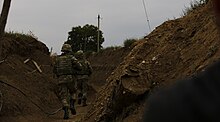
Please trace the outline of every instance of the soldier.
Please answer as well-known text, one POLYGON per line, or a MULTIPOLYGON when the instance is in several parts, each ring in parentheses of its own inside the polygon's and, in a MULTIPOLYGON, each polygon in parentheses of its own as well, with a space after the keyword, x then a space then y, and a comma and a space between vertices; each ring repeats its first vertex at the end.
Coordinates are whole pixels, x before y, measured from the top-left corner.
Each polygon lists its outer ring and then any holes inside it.
POLYGON ((68 119, 69 118, 69 114, 68 109, 70 108, 72 114, 75 115, 76 113, 76 111, 74 107, 74 103, 76 100, 76 89, 75 85, 76 81, 76 75, 75 73, 79 70, 81 70, 81 65, 74 56, 70 54, 72 51, 72 49, 70 45, 68 44, 63 44, 61 51, 63 53, 56 58, 53 71, 57 78, 59 82, 58 81, 59 89, 59 96, 63 105, 64 115, 64 119, 68 119))
POLYGON ((78 94, 78 104, 80 105, 82 102, 82 106, 87 106, 87 102, 86 104, 87 98, 87 92, 88 88, 87 83, 89 78, 92 73, 92 68, 89 62, 85 59, 84 54, 82 50, 80 50, 75 53, 75 57, 77 58, 79 62, 82 66, 82 70, 77 72, 77 89, 79 93, 78 94))

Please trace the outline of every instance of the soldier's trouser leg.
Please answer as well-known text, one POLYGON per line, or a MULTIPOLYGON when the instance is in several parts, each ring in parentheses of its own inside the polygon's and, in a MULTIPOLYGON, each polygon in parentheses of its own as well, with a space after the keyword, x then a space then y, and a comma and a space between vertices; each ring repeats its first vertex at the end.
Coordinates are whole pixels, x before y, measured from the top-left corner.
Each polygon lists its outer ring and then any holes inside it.
POLYGON ((76 99, 76 87, 74 82, 68 84, 70 96, 70 108, 72 115, 75 115, 76 114, 75 105, 74 106, 76 99))
POLYGON ((64 113, 64 117, 62 118, 67 119, 69 118, 69 111, 68 113, 69 106, 69 102, 68 104, 69 99, 69 95, 68 91, 67 84, 61 83, 63 84, 59 84, 59 93, 63 107, 64 113))
POLYGON ((69 119, 69 114, 68 107, 63 107, 64 112, 64 116, 63 119, 69 119))
POLYGON ((77 82, 77 88, 78 94, 77 97, 79 106, 82 102, 82 95, 83 97, 82 90, 83 89, 82 82, 83 80, 82 79, 78 79, 77 82))
POLYGON ((78 101, 79 106, 82 102, 82 95, 83 97, 82 93, 78 93, 78 99, 77 97, 78 101))
POLYGON ((76 112, 75 105, 74 105, 76 100, 74 99, 70 99, 70 110, 72 115, 76 115, 76 112))
POLYGON ((68 101, 69 99, 69 95, 68 91, 67 84, 62 83, 64 84, 59 84, 59 94, 63 107, 69 107, 68 101))
POLYGON ((87 85, 88 79, 83 79, 82 84, 82 102, 83 106, 87 106, 86 100, 87 102, 87 97, 88 83, 87 85))

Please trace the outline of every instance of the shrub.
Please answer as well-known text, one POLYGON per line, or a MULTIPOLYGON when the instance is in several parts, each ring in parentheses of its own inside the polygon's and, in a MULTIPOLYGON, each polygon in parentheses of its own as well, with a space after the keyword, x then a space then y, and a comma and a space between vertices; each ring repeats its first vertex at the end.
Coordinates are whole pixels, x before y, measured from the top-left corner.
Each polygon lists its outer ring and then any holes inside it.
POLYGON ((12 31, 9 32, 6 32, 4 35, 4 36, 14 38, 19 38, 23 40, 28 40, 33 38, 37 40, 39 39, 37 38, 30 30, 28 34, 20 33, 12 31))
POLYGON ((209 0, 201 0, 197 1, 199 0, 195 0, 190 2, 190 6, 189 7, 185 7, 185 10, 183 10, 183 15, 181 16, 186 16, 187 15, 197 8, 198 7, 202 5, 207 4, 209 0))
POLYGON ((109 50, 116 50, 121 48, 121 46, 108 46, 110 47, 103 48, 102 51, 109 50))
POLYGON ((126 39, 124 42, 124 47, 127 48, 131 46, 135 41, 136 43, 136 39, 126 39))

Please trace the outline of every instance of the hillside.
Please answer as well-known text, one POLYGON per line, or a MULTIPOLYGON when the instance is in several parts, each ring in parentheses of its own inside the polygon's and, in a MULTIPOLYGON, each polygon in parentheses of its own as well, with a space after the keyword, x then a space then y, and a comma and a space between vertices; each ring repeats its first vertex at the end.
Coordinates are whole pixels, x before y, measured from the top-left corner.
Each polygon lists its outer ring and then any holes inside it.
POLYGON ((110 76, 113 70, 123 61, 125 56, 130 52, 132 47, 128 48, 124 48, 112 49, 106 49, 102 51, 99 53, 93 54, 88 57, 88 60, 91 64, 94 71, 94 73, 91 77, 89 81, 89 84, 94 87, 96 91, 99 91, 102 86, 106 83, 106 79, 110 76))
MULTIPOLYGON (((192 76, 199 72, 204 71, 207 66, 215 62, 220 58, 219 41, 218 32, 216 27, 212 10, 210 9, 211 3, 197 8, 186 16, 173 20, 166 21, 143 39, 139 40, 129 48, 121 48, 114 50, 105 50, 95 54, 91 54, 88 58, 92 65, 94 71, 89 82, 90 89, 89 94, 89 106, 84 108, 77 106, 78 115, 70 117, 70 121, 101 122, 101 121, 108 122, 116 121, 117 122, 137 122, 141 121, 146 99, 153 92, 157 91, 160 87, 167 86, 174 83, 178 79, 192 76)), ((57 81, 53 77, 51 60, 48 49, 45 44, 32 37, 24 37, 19 34, 11 35, 7 33, 0 44, 0 90, 3 96, 3 105, 0 114, 0 121, 9 122, 40 121, 52 122, 56 121, 58 122, 62 121, 62 112, 60 111, 53 115, 47 116, 60 109, 61 105, 56 95, 57 87, 57 81), (41 73, 34 62, 36 62, 42 71, 41 73)))
POLYGON ((46 45, 36 40, 35 38, 23 36, 19 34, 6 34, 0 46, 1 47, 0 80, 0 90, 3 96, 3 105, 2 109, 0 113, 0 120, 5 122, 8 121, 31 121, 41 119, 46 117, 45 113, 54 111, 58 108, 60 104, 54 92, 56 85, 56 81, 52 77, 52 69, 50 61, 48 47, 47 49, 46 45), (32 61, 35 61, 40 67, 43 72, 41 74, 36 67, 32 61), (23 62, 28 60, 27 59, 31 60, 25 63, 23 62))
POLYGON ((219 51, 219 34, 215 25, 212 9, 210 9, 211 3, 207 5, 203 5, 199 7, 186 16, 173 20, 167 21, 158 27, 144 39, 139 41, 139 42, 125 58, 123 62, 118 66, 108 78, 105 85, 101 91, 97 94, 97 98, 88 112, 84 121, 127 121, 141 121, 141 117, 143 112, 145 98, 153 91, 163 86, 166 86, 171 84, 178 79, 191 76, 204 70, 209 65, 218 60, 220 52, 219 51))

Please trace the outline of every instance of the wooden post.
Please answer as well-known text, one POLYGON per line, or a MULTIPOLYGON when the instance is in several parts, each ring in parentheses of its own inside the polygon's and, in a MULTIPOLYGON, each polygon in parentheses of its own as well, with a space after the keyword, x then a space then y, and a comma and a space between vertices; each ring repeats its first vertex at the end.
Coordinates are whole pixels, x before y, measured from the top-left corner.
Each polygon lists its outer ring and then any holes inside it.
POLYGON ((41 70, 39 65, 33 60, 32 61, 36 67, 39 72, 42 73, 42 70, 41 70))

